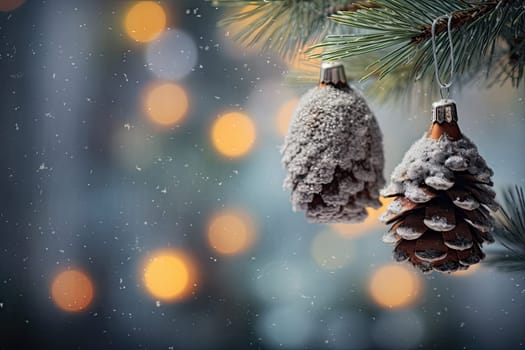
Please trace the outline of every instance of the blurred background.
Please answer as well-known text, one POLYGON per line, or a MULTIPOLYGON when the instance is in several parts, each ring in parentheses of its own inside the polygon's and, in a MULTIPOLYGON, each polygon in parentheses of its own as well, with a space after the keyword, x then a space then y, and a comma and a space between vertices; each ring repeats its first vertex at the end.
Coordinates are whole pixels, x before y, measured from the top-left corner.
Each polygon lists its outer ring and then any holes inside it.
MULTIPOLYGON (((215 26, 228 10, 215 8, 210 2, 183 0, 161 2, 0 0, 0 107, 1 139, 0 349, 523 349, 525 345, 525 275, 501 272, 484 265, 450 275, 421 275, 408 265, 392 263, 391 247, 380 241, 386 228, 377 222, 378 211, 371 210, 366 222, 354 225, 307 224, 302 213, 292 213, 287 193, 281 189, 284 176, 279 152, 292 110, 306 87, 286 83, 285 73, 296 66, 253 48, 244 48, 231 40, 230 29, 215 26)), ((496 190, 512 184, 525 185, 524 140, 525 129, 524 90, 478 82, 455 93, 463 132, 478 144, 480 152, 495 171, 496 190)), ((386 178, 411 144, 427 129, 431 114, 428 93, 418 90, 409 96, 382 102, 368 98, 384 133, 386 178)))

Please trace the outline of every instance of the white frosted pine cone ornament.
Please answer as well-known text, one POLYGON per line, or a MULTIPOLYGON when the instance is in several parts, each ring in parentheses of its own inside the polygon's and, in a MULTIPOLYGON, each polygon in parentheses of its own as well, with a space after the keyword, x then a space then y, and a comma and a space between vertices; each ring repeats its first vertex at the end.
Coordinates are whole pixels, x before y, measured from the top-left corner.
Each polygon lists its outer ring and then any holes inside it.
POLYGON ((398 261, 408 261, 425 273, 433 271, 448 272, 466 269, 471 265, 479 263, 485 256, 481 249, 482 243, 494 241, 491 235, 494 225, 494 220, 490 212, 498 207, 495 201, 495 192, 491 189, 493 172, 479 154, 476 145, 460 132, 457 122, 457 113, 455 101, 446 99, 435 103, 433 107, 433 121, 429 131, 411 146, 400 163, 392 173, 390 184, 380 192, 385 197, 395 197, 381 218, 384 223, 392 225, 389 231, 384 235, 383 240, 388 243, 395 243, 394 258, 398 261))
POLYGON ((366 207, 378 208, 381 204, 379 200, 379 189, 384 186, 383 168, 384 162, 382 143, 382 135, 375 117, 363 97, 347 84, 343 65, 339 63, 322 63, 320 85, 311 89, 302 97, 295 110, 282 150, 282 162, 287 172, 283 187, 291 192, 291 203, 294 211, 304 210, 308 221, 317 223, 356 222, 363 221, 367 216, 366 207))

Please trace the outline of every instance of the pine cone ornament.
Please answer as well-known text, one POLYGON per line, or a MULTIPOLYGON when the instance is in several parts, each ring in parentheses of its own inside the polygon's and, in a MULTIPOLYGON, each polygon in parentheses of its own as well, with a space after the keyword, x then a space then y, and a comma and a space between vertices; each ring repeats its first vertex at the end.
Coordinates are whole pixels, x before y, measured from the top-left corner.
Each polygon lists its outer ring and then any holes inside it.
POLYGON ((322 63, 320 84, 306 93, 296 107, 282 151, 282 162, 287 171, 287 175, 284 181, 284 188, 290 190, 293 211, 304 210, 308 221, 322 223, 347 222, 359 222, 367 217, 366 207, 378 208, 381 204, 378 199, 380 187, 384 186, 383 165, 382 135, 376 120, 363 98, 347 84, 343 66, 339 63, 322 63))
POLYGON ((453 100, 443 100, 434 104, 433 113, 433 122, 427 134, 413 144, 391 176, 391 183, 380 193, 385 197, 395 197, 380 219, 387 224, 393 224, 383 238, 384 242, 395 243, 394 259, 398 261, 408 261, 425 273, 433 271, 448 272, 466 269, 471 265, 479 263, 485 256, 481 249, 482 242, 493 242, 491 232, 495 223, 489 211, 497 209, 491 178, 493 172, 479 154, 474 143, 461 133, 457 124, 456 106, 453 100))

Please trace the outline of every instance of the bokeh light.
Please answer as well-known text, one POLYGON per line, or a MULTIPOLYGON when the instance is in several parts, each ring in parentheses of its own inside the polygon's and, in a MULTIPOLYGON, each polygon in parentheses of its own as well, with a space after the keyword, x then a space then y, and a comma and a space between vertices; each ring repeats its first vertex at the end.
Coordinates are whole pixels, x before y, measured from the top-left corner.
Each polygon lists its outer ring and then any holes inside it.
POLYGON ((59 273, 53 280, 51 287, 51 295, 53 300, 58 307, 64 311, 73 312, 81 311, 87 308, 93 300, 94 292, 93 285, 89 277, 83 272, 76 270, 69 270, 59 273))
POLYGON ((148 42, 153 40, 161 34, 166 25, 166 14, 163 8, 158 3, 151 1, 139 1, 130 8, 125 19, 125 28, 128 35, 133 39, 139 42, 148 42))
POLYGON ((13 11, 14 10, 20 6, 26 1, 24 0, 0 0, 0 11, 5 12, 13 11))
POLYGON ((389 264, 381 267, 374 272, 370 280, 369 289, 372 299, 379 305, 383 307, 394 308, 400 308, 414 303, 418 298, 421 292, 422 284, 420 278, 415 272, 400 264, 389 264))
POLYGON ((279 109, 277 113, 276 120, 276 124, 279 135, 284 136, 287 134, 289 125, 291 121, 293 112, 299 101, 299 98, 295 98, 282 105, 279 109))
POLYGON ((212 127, 211 137, 214 147, 219 153, 232 158, 240 157, 248 153, 253 147, 256 137, 256 132, 254 124, 248 116, 242 113, 236 112, 231 112, 223 115, 216 119, 212 127))
POLYGON ((339 234, 345 237, 352 238, 358 237, 363 235, 367 233, 376 228, 383 227, 387 229, 379 220, 380 215, 385 211, 387 207, 393 200, 393 198, 380 198, 382 205, 379 209, 367 208, 368 216, 363 223, 354 223, 350 224, 340 223, 332 224, 329 226, 339 234))
POLYGON ((417 313, 411 310, 396 310, 387 312, 379 315, 372 331, 372 337, 376 346, 373 348, 389 350, 407 350, 421 348, 421 342, 424 338, 425 328, 422 317, 417 313))
POLYGON ((323 268, 330 270, 340 269, 349 264, 352 258, 352 250, 351 241, 345 239, 331 232, 322 232, 315 237, 311 245, 311 254, 317 264, 323 268))
POLYGON ((154 73, 157 78, 168 80, 179 80, 183 78, 191 72, 197 61, 197 47, 193 39, 185 32, 178 30, 170 30, 164 32, 158 39, 151 42, 148 46, 146 52, 146 59, 149 69, 154 73))
POLYGON ((165 301, 173 301, 182 299, 188 296, 189 294, 196 285, 197 279, 195 266, 191 258, 186 254, 180 251, 172 250, 166 250, 153 253, 146 261, 143 273, 145 286, 148 292, 156 298, 165 301))
POLYGON ((248 250, 252 245, 256 236, 255 228, 252 220, 248 214, 239 210, 227 210, 216 214, 212 218, 208 227, 208 241, 211 248, 221 254, 228 255, 235 255, 240 254, 248 250))
POLYGON ((258 331, 264 343, 270 348, 298 349, 305 347, 313 333, 315 326, 312 316, 307 310, 296 305, 289 305, 291 304, 273 307, 263 314, 258 323, 258 331))
POLYGON ((184 89, 178 85, 171 83, 160 83, 148 88, 146 91, 144 101, 144 109, 149 118, 156 123, 166 126, 175 124, 181 121, 185 117, 189 104, 188 97, 184 89))

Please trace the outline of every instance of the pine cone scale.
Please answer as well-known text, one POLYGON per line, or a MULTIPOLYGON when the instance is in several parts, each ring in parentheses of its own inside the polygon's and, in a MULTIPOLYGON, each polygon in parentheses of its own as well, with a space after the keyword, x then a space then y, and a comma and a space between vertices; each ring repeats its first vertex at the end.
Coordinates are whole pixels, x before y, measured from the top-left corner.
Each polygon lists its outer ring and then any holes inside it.
POLYGON ((452 208, 448 208, 447 203, 439 202, 434 205, 428 205, 425 209, 425 217, 423 221, 426 226, 434 231, 438 231, 443 232, 452 230, 456 225, 455 213, 452 208))
POLYGON ((473 241, 473 237, 468 226, 465 222, 459 222, 457 226, 452 230, 442 233, 445 245, 453 250, 457 250, 462 251, 471 248, 474 243, 473 241))
POLYGON ((394 201, 389 204, 387 211, 379 219, 388 225, 398 220, 412 212, 422 207, 420 204, 411 201, 405 197, 397 197, 394 201))
POLYGON ((392 228, 397 234, 400 237, 407 240, 411 240, 416 239, 422 236, 429 228, 423 223, 424 217, 421 210, 421 214, 415 214, 407 216, 406 218, 397 222, 392 228))
POLYGON ((446 258, 449 250, 443 241, 442 235, 440 233, 430 230, 429 230, 420 238, 416 240, 415 249, 415 256, 421 260, 428 262, 435 262, 446 258))

